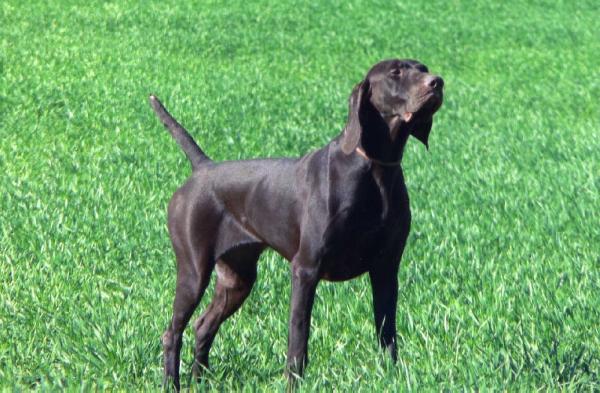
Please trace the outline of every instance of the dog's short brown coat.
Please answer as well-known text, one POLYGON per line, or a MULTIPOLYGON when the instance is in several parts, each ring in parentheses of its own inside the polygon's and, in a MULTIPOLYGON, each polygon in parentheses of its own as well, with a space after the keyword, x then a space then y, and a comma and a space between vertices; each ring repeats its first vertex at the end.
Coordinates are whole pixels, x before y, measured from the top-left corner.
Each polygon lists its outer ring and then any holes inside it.
POLYGON ((198 372, 208 365, 209 350, 221 323, 237 310, 248 296, 255 281, 257 260, 265 247, 273 248, 291 263, 292 294, 290 312, 287 362, 289 375, 301 375, 308 360, 307 353, 311 311, 318 282, 322 279, 334 281, 348 280, 368 271, 372 286, 376 331, 381 345, 396 359, 396 334, 397 272, 410 227, 411 218, 408 195, 400 163, 407 139, 411 134, 427 145, 433 116, 442 103, 443 79, 429 73, 426 67, 417 61, 393 59, 377 63, 354 89, 350 97, 348 122, 343 131, 327 145, 300 158, 265 159, 216 163, 209 159, 186 131, 165 109, 155 96, 149 97, 152 107, 180 145, 192 163, 193 173, 186 183, 175 193, 169 205, 168 226, 177 261, 177 281, 172 320, 163 337, 165 374, 179 389, 179 365, 183 331, 206 289, 212 272, 216 270, 217 278, 214 297, 207 309, 194 324, 196 339, 194 370, 198 372))

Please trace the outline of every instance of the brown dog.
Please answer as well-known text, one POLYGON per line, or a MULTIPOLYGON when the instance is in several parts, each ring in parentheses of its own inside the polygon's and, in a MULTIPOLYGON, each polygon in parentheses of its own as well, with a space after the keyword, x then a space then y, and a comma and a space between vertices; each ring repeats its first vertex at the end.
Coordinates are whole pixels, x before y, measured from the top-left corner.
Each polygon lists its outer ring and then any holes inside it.
POLYGON ((150 104, 185 152, 192 164, 193 172, 189 179, 174 195, 169 205, 168 226, 177 261, 177 280, 172 321, 163 336, 165 377, 173 380, 175 387, 179 389, 179 370, 182 333, 205 291, 213 269, 217 272, 215 293, 209 308, 195 321, 196 340, 194 370, 196 374, 208 365, 209 350, 220 325, 239 308, 250 293, 256 278, 257 259, 265 248, 272 247, 291 263, 292 294, 289 327, 287 363, 288 375, 302 375, 308 360, 307 353, 311 312, 317 284, 322 279, 333 281, 349 280, 368 271, 372 286, 376 331, 381 345, 396 360, 396 334, 397 272, 410 227, 411 216, 407 191, 400 162, 409 134, 427 145, 433 116, 442 104, 443 79, 429 73, 426 67, 417 61, 393 59, 377 63, 354 89, 350 97, 348 121, 342 133, 324 147, 299 158, 268 159, 215 163, 208 158, 188 133, 165 109, 156 97, 150 95, 150 104))

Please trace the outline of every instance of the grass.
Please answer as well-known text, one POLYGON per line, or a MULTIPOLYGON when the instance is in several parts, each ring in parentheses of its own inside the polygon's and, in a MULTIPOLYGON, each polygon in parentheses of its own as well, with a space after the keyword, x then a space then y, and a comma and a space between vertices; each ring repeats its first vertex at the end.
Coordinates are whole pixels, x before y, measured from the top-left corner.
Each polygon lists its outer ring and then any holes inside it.
MULTIPOLYGON (((344 125, 350 89, 377 60, 392 57, 415 57, 446 80, 446 101, 436 118, 428 152, 415 141, 409 142, 403 164, 411 197, 413 228, 401 267, 398 318, 399 362, 395 367, 376 349, 367 278, 340 284, 323 283, 318 287, 310 344, 311 363, 300 390, 350 391, 443 390, 600 390, 600 74, 599 7, 597 1, 507 1, 495 4, 483 1, 382 2, 334 1, 300 5, 284 2, 79 2, 21 2, 9 0, 0 3, 0 378, 4 389, 136 390, 161 388, 161 335, 170 317, 175 275, 174 260, 164 223, 168 199, 189 173, 187 160, 154 117, 145 99, 151 91, 160 97, 216 160, 303 154, 328 142, 344 125)), ((244 307, 222 327, 212 350, 212 372, 198 389, 231 390, 283 390, 289 291, 288 265, 274 253, 266 253, 259 264, 259 280, 244 307)), ((182 374, 186 388, 192 357, 192 334, 188 328, 184 344, 182 374)))

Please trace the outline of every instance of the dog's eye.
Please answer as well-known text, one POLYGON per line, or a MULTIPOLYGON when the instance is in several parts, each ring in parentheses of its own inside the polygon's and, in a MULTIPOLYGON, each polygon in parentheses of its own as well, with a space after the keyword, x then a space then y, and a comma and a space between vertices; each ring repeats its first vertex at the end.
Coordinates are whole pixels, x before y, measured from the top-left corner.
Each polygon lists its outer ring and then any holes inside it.
POLYGON ((402 75, 403 71, 403 70, 399 68, 394 68, 396 69, 392 69, 390 73, 393 77, 398 77, 402 75))

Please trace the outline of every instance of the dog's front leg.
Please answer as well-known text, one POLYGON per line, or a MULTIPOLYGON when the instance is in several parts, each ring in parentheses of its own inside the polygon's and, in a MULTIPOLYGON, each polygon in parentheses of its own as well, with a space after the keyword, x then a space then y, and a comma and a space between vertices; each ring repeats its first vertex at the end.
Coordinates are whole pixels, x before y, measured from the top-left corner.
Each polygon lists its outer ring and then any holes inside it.
POLYGON ((286 371, 289 380, 293 380, 298 377, 302 377, 304 370, 308 362, 308 343, 311 313, 315 296, 316 289, 319 279, 318 269, 313 267, 306 267, 303 261, 299 261, 294 258, 291 268, 292 272, 292 289, 288 338, 287 370, 286 371))
POLYGON ((371 270, 369 273, 373 295, 373 302, 376 332, 381 347, 389 353, 394 363, 397 359, 396 330, 396 311, 397 305, 398 283, 397 274, 398 270, 397 266, 381 266, 371 270))

